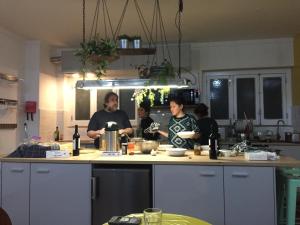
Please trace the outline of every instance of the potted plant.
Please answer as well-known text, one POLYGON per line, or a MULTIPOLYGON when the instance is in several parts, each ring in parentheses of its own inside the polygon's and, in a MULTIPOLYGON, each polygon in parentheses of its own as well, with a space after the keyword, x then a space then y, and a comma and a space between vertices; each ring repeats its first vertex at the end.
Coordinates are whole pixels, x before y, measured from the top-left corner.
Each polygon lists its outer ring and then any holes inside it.
POLYGON ((99 38, 98 34, 97 36, 96 36, 92 39, 86 42, 82 42, 80 45, 80 48, 76 51, 75 55, 79 57, 83 67, 81 72, 85 73, 89 71, 94 72, 96 72, 95 73, 99 80, 106 70, 109 62, 110 62, 118 58, 117 50, 117 46, 116 45, 112 40, 99 38))
POLYGON ((132 47, 135 49, 137 49, 141 48, 141 37, 137 35, 133 36, 131 38, 132 43, 132 47))
POLYGON ((119 46, 121 49, 125 49, 129 47, 128 46, 130 38, 128 35, 124 34, 120 35, 119 35, 117 39, 119 40, 119 46))

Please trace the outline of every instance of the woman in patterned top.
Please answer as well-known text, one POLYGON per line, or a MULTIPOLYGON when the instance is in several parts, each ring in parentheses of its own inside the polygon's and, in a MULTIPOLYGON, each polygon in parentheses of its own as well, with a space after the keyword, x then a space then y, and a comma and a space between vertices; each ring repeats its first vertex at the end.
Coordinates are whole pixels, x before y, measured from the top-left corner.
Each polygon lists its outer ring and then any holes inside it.
POLYGON ((196 122, 195 118, 191 115, 187 114, 184 113, 183 108, 183 104, 182 99, 177 97, 178 98, 171 99, 170 102, 170 110, 172 114, 172 116, 169 121, 168 128, 168 132, 160 131, 160 130, 157 132, 166 137, 168 137, 169 144, 171 144, 175 146, 176 147, 180 147, 189 149, 193 149, 194 143, 194 139, 198 139, 200 137, 199 133, 199 129, 196 122), (181 131, 195 131, 195 132, 194 136, 190 139, 183 139, 181 138, 176 134, 181 131))

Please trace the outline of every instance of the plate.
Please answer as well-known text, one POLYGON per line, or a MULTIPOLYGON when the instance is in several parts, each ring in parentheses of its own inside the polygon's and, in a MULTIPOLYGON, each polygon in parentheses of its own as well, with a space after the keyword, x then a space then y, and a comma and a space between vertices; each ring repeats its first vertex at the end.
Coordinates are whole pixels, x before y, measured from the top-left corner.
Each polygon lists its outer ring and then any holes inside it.
POLYGON ((164 151, 168 149, 173 148, 173 145, 169 144, 160 144, 157 149, 161 151, 164 151))
POLYGON ((183 148, 170 148, 168 149, 167 150, 167 154, 170 156, 184 156, 187 149, 183 148))
POLYGON ((180 131, 182 132, 178 132, 177 135, 181 138, 185 139, 192 138, 194 136, 195 132, 193 131, 180 131))

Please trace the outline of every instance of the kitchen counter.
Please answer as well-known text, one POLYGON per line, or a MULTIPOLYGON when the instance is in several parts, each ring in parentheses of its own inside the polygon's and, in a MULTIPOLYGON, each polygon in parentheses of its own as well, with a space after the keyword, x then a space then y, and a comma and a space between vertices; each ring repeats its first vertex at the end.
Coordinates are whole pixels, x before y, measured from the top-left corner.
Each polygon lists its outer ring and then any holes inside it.
MULTIPOLYGON (((252 145, 267 145, 271 146, 269 145, 275 146, 273 145, 280 146, 299 146, 299 150, 300 148, 300 143, 298 142, 291 142, 277 141, 273 141, 269 142, 265 141, 250 141, 252 145)), ((237 143, 239 143, 242 141, 234 141, 222 140, 221 143, 221 145, 233 145, 237 143)))
POLYGON ((177 165, 175 164, 207 165, 216 166, 214 165, 243 166, 255 166, 282 167, 280 166, 296 167, 300 166, 300 161, 294 159, 290 157, 282 156, 279 160, 271 161, 249 161, 245 160, 243 156, 231 157, 219 157, 218 160, 211 160, 206 156, 198 156, 194 155, 193 151, 187 151, 185 156, 179 157, 175 157, 169 156, 163 151, 159 151, 157 155, 153 156, 146 154, 125 155, 117 156, 102 156, 100 150, 90 149, 84 149, 80 155, 81 156, 77 156, 66 158, 53 158, 49 159, 45 158, 9 158, 1 157, 0 161, 5 162, 16 162, 57 163, 79 163, 84 164, 88 163, 97 164, 164 164, 177 165))

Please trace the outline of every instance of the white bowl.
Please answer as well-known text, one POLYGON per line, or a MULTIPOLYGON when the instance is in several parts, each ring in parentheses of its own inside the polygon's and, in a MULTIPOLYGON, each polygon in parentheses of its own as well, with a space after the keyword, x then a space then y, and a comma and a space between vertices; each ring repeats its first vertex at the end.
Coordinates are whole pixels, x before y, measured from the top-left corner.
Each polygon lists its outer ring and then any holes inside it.
POLYGON ((160 144, 157 149, 161 151, 164 151, 170 148, 173 148, 173 145, 169 144, 160 144))
POLYGON ((178 132, 177 135, 181 138, 185 139, 192 138, 194 136, 195 132, 193 131, 180 131, 182 132, 178 132))
POLYGON ((201 150, 204 151, 209 151, 210 147, 209 149, 209 145, 201 145, 201 150))
POLYGON ((184 156, 186 151, 186 149, 184 148, 171 148, 167 149, 167 154, 170 156, 184 156))

